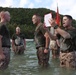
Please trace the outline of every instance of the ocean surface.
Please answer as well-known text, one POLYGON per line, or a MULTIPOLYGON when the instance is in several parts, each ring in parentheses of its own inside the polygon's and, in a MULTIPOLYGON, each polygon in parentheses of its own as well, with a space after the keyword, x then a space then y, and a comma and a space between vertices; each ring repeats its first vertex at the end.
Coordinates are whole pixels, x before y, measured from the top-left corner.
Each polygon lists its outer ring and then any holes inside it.
POLYGON ((35 45, 33 39, 29 39, 31 40, 27 40, 26 43, 26 49, 23 55, 15 55, 13 51, 12 52, 12 48, 11 47, 11 52, 10 56, 11 56, 9 67, 4 71, 0 71, 0 75, 76 75, 76 70, 75 69, 71 69, 61 68, 59 64, 59 59, 57 58, 58 59, 53 59, 51 54, 51 50, 50 53, 49 67, 47 68, 43 68, 38 65, 38 60, 37 59, 35 45))

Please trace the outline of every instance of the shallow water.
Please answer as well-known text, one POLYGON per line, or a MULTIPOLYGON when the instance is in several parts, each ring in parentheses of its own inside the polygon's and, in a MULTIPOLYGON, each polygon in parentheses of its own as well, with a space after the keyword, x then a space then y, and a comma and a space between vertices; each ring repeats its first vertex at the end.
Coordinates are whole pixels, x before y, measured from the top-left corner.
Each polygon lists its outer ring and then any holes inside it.
POLYGON ((51 53, 50 52, 50 57, 49 64, 50 64, 48 68, 43 68, 39 67, 38 62, 37 64, 37 59, 35 46, 33 41, 29 41, 31 42, 27 41, 26 44, 26 49, 24 54, 22 55, 16 55, 12 52, 14 51, 11 51, 11 58, 9 66, 5 71, 0 71, 0 75, 76 75, 76 70, 75 69, 71 69, 61 68, 59 65, 59 59, 52 59, 51 53))

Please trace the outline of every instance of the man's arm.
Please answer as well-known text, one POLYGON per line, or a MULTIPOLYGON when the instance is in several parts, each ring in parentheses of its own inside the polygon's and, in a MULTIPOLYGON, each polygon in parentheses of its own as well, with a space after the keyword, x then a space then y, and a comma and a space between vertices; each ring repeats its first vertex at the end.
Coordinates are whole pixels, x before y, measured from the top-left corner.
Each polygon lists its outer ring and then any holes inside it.
POLYGON ((26 50, 26 39, 24 39, 24 46, 26 50))
MULTIPOLYGON (((58 34, 59 34, 64 38, 70 38, 70 34, 64 30, 59 27, 55 22, 55 19, 51 20, 49 22, 52 27, 54 27, 54 28, 58 34)), ((50 32, 49 36, 50 34, 51 39, 53 39, 53 37, 50 32)), ((48 33, 49 33, 49 32, 48 31, 48 33)))
POLYGON ((49 46, 50 40, 49 36, 46 32, 45 35, 44 35, 46 39, 45 47, 44 52, 44 53, 48 53, 49 46))
MULTIPOLYGON (((50 20, 49 23, 50 23, 53 28, 54 26, 54 28, 58 34, 59 34, 64 38, 70 38, 70 34, 64 30, 59 27, 55 22, 55 20, 50 20)), ((51 38, 53 37, 51 36, 50 36, 51 38)))
POLYGON ((13 39, 11 43, 12 43, 12 49, 14 52, 15 48, 15 41, 13 39))
POLYGON ((26 48, 26 39, 24 34, 22 34, 24 46, 25 50, 26 48))
POLYGON ((51 33, 50 32, 48 29, 46 29, 47 33, 49 36, 49 38, 53 39, 51 40, 56 40, 58 38, 51 33))
POLYGON ((46 41, 45 48, 49 48, 50 39, 48 34, 46 32, 45 35, 44 35, 46 39, 46 41))
POLYGON ((2 36, 0 34, 0 60, 5 59, 5 55, 3 54, 2 45, 2 36))
POLYGON ((58 33, 64 38, 70 38, 71 37, 69 33, 62 29, 58 27, 58 28, 55 29, 57 32, 58 33))
MULTIPOLYGON (((64 38, 70 38, 71 37, 69 33, 62 29, 58 27, 55 29, 58 34, 59 34, 64 38)), ((47 30, 47 32, 49 36, 52 40, 56 40, 57 38, 57 37, 50 33, 51 32, 47 30)))
POLYGON ((0 34, 0 54, 3 53, 2 46, 2 41, 1 43, 2 36, 0 34))

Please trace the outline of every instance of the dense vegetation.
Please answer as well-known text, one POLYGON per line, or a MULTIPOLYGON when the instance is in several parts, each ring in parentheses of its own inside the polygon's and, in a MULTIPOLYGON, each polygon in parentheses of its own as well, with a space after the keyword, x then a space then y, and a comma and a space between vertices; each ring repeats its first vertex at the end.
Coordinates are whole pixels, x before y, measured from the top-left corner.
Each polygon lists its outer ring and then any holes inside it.
MULTIPOLYGON (((9 24, 8 23, 8 27, 10 31, 10 36, 12 36, 12 35, 15 31, 16 26, 20 26, 21 30, 21 32, 23 32, 25 34, 26 38, 31 39, 29 38, 33 38, 34 35, 35 25, 32 24, 32 20, 30 19, 32 19, 32 15, 37 13, 41 15, 42 16, 42 20, 43 22, 44 15, 51 12, 54 14, 55 14, 55 11, 53 11, 49 9, 43 8, 39 8, 35 9, 34 7, 34 9, 26 8, 4 8, 0 7, 0 11, 5 10, 10 12, 11 16, 11 20, 9 24)), ((74 19, 73 21, 73 25, 75 26, 76 25, 76 21, 74 19)), ((61 17, 62 19, 62 14, 61 17)))

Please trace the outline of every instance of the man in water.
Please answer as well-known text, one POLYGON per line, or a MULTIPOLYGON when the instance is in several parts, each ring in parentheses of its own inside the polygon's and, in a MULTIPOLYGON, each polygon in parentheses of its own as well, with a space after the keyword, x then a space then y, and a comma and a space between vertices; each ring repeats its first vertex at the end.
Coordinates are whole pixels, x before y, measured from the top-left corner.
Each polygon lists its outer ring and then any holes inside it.
POLYGON ((12 39, 12 48, 15 54, 23 54, 25 49, 26 49, 26 42, 24 34, 21 33, 20 29, 21 28, 17 26, 16 29, 16 33, 13 34, 12 39))
POLYGON ((46 29, 44 27, 43 23, 41 21, 41 16, 40 16, 36 14, 32 16, 32 20, 33 24, 35 24, 37 26, 35 30, 35 32, 34 36, 35 34, 34 39, 36 44, 37 54, 39 66, 40 65, 45 67, 46 66, 48 66, 49 56, 50 52, 49 51, 49 44, 50 40, 48 34, 46 33, 46 29))
POLYGON ((5 70, 8 66, 10 59, 10 38, 9 31, 7 27, 7 24, 10 20, 10 13, 7 11, 1 11, 0 14, 0 21, 1 19, 0 24, 0 70, 5 70))

